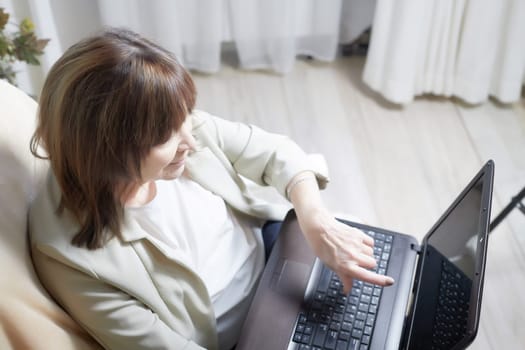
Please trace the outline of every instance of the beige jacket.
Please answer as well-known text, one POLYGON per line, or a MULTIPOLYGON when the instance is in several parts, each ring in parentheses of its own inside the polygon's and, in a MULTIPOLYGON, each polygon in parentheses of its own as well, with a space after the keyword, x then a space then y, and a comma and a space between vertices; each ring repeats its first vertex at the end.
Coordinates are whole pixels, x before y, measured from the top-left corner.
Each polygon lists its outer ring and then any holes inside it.
MULTIPOLYGON (((107 349, 217 349, 217 339, 215 319, 211 302, 205 286, 199 276, 140 227, 134 226, 125 220, 123 226, 123 240, 113 239, 100 249, 92 251, 70 245, 71 240, 78 230, 76 222, 67 215, 55 216, 61 193, 51 172, 46 184, 33 203, 30 213, 31 251, 36 269, 43 284, 62 306, 107 349)), ((323 161, 313 161, 294 143, 284 136, 267 133, 255 127, 223 120, 197 110, 193 115, 193 131, 198 147, 188 158, 186 168, 189 175, 202 186, 224 198, 226 203, 237 210, 262 219, 282 219, 290 206, 269 203, 260 197, 260 186, 270 185, 284 196, 286 186, 294 175, 305 170, 313 170, 317 175, 319 185, 322 189, 328 180, 323 161)))

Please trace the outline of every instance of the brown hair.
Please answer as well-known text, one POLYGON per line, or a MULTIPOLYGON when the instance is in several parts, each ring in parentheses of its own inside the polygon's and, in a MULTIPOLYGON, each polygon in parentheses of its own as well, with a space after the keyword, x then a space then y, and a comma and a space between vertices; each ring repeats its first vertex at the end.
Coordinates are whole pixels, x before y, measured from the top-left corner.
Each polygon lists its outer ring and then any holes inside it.
POLYGON ((189 74, 168 51, 130 31, 122 29, 108 29, 98 35, 86 39, 70 47, 51 69, 47 77, 40 97, 37 128, 31 140, 31 152, 37 157, 49 159, 52 170, 62 191, 61 203, 56 213, 62 215, 64 209, 69 210, 80 223, 80 229, 71 242, 75 245, 97 250, 114 236, 121 237, 121 224, 123 216, 123 209, 117 187, 141 178, 140 163, 152 147, 167 141, 174 130, 178 130, 194 106, 196 94, 194 84, 189 74), (38 154, 39 144, 48 153, 45 157, 38 154))

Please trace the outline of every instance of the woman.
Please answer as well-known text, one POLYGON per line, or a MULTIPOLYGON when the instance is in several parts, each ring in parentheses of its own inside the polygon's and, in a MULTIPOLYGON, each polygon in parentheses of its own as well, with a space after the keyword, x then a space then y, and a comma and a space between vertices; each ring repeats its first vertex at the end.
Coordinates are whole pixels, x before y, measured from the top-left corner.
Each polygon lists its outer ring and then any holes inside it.
POLYGON ((268 203, 257 194, 262 186, 271 186, 292 202, 307 240, 321 260, 338 273, 348 292, 353 277, 381 285, 393 284, 393 279, 369 271, 375 264, 372 239, 360 232, 337 222, 323 206, 318 189, 327 183, 326 176, 297 145, 285 137, 265 132, 255 127, 227 121, 194 109, 196 92, 191 77, 169 52, 132 32, 112 29, 73 45, 53 66, 47 78, 41 95, 37 129, 31 143, 32 153, 38 156, 40 145, 51 164, 46 184, 33 203, 30 215, 31 245, 35 267, 44 285, 60 304, 106 348, 231 349, 235 343, 264 262, 261 226, 268 220, 281 220, 289 207, 268 203))

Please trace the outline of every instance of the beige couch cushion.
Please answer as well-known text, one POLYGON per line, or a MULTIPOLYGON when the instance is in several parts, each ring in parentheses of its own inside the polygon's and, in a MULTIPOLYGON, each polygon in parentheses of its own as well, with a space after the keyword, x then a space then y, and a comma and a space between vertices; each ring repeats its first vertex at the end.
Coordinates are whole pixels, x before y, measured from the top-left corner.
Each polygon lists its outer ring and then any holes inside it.
POLYGON ((34 158, 29 151, 29 141, 35 125, 36 102, 18 89, 0 79, 0 265, 2 269, 0 276, 0 349, 88 349, 99 348, 92 338, 55 303, 40 284, 34 271, 28 251, 27 236, 27 213, 28 205, 47 168, 47 162, 34 158))

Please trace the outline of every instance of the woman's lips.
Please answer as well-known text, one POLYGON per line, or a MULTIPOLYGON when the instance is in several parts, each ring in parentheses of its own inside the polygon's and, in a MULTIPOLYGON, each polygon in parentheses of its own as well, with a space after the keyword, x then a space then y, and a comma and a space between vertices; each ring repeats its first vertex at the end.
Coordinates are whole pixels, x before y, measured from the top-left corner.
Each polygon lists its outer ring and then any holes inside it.
POLYGON ((181 154, 180 153, 181 157, 177 160, 172 161, 174 162, 169 163, 170 166, 174 166, 178 167, 184 165, 186 161, 188 153, 188 151, 186 151, 181 154))
POLYGON ((170 165, 178 167, 184 165, 185 161, 186 161, 186 157, 183 158, 177 161, 170 163, 170 165))

